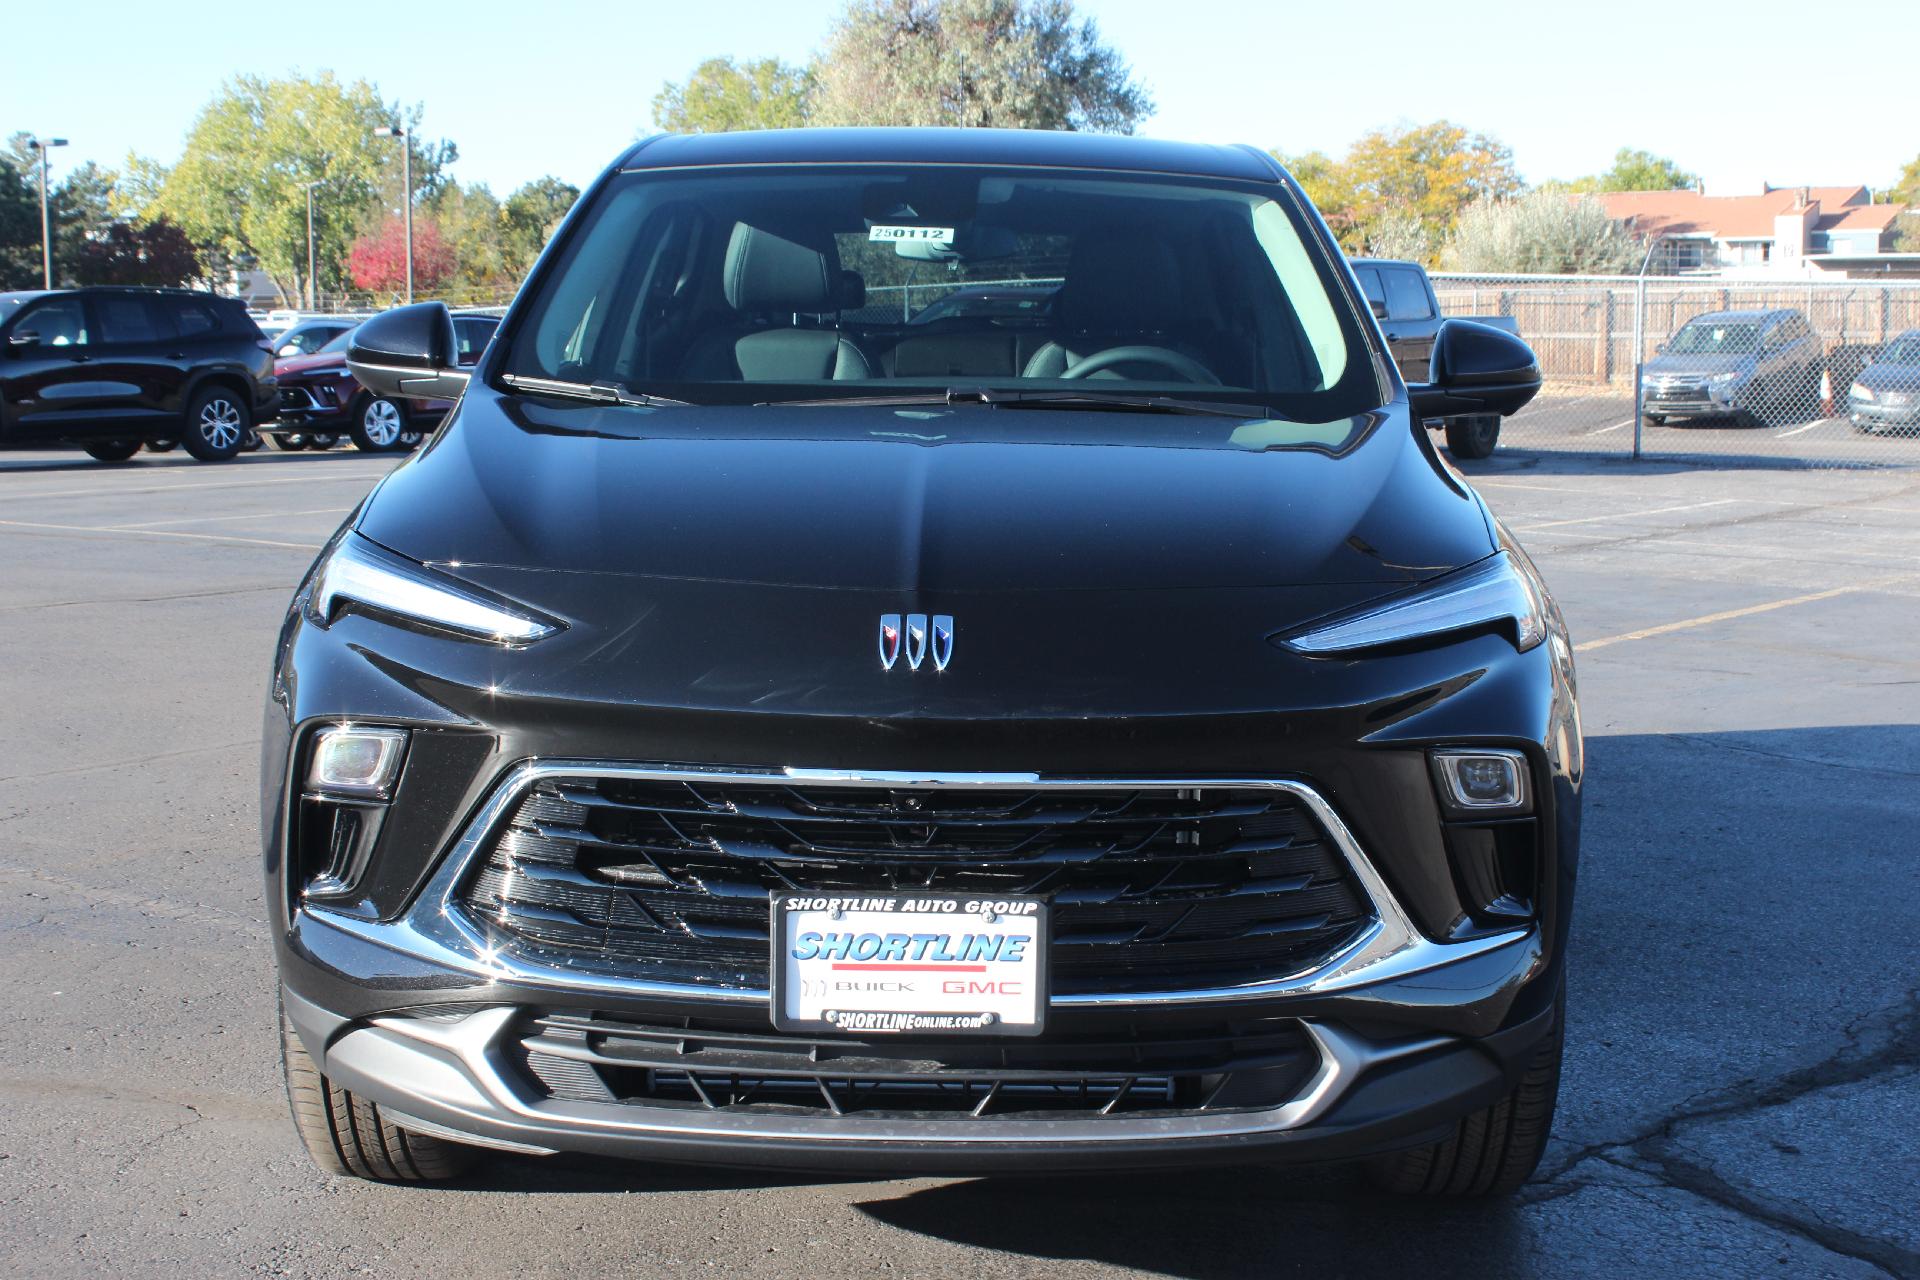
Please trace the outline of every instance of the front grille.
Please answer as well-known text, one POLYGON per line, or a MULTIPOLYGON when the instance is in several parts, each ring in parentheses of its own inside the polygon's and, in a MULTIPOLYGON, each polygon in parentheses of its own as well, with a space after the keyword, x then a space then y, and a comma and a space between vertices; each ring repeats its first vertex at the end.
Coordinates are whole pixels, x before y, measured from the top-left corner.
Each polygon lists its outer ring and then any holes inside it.
POLYGON ((1054 994, 1142 991, 1273 979, 1313 968, 1353 938, 1373 917, 1341 854, 1302 802, 1288 792, 1269 788, 1214 786, 1094 789, 833 787, 720 777, 670 780, 549 776, 509 807, 461 898, 472 916, 496 930, 496 943, 538 961, 622 977, 746 988, 767 986, 769 894, 792 891, 933 891, 1044 895, 1052 904, 1051 974, 1054 994))
POLYGON ((805 1039, 716 1026, 633 1024, 591 1014, 556 1013, 530 1019, 508 1051, 535 1090, 555 1100, 657 1106, 691 1111, 824 1116, 865 1115, 880 1118, 1092 1118, 1143 1113, 1188 1114, 1273 1108, 1297 1097, 1320 1059, 1311 1042, 1293 1019, 1269 1019, 1191 1029, 1172 1036, 1129 1027, 1124 1035, 1055 1038, 1044 1042, 927 1043, 805 1039))
POLYGON ((1668 402, 1695 401, 1705 401, 1709 399, 1708 391, 1705 385, 1696 381, 1655 381, 1649 384, 1648 391, 1649 396, 1668 402))

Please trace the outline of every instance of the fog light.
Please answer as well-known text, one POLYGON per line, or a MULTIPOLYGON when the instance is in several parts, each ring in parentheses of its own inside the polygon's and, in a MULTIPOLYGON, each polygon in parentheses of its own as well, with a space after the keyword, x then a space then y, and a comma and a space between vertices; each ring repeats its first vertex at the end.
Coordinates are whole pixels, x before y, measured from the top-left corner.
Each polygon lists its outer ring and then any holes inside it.
POLYGON ((1487 750, 1433 752, 1432 762, 1443 800, 1447 807, 1457 812, 1487 813, 1496 812, 1519 813, 1529 809, 1526 760, 1519 752, 1487 750))
POLYGON ((340 727, 323 730, 315 736, 308 774, 309 789, 323 794, 381 799, 389 799, 400 768, 407 736, 403 729, 340 727))

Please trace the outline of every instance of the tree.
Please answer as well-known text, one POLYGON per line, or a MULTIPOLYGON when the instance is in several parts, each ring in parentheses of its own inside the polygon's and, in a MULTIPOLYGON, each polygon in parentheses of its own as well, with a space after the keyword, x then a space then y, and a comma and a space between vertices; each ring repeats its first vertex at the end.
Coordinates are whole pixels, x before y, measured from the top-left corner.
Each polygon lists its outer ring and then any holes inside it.
POLYGON ((652 100, 653 119, 658 129, 678 133, 700 133, 799 127, 807 123, 814 86, 812 72, 769 57, 738 64, 730 57, 715 57, 702 62, 683 83, 668 82, 652 100))
POLYGON ((1390 214, 1417 220, 1437 242, 1445 237, 1462 211, 1478 200, 1509 198, 1525 189, 1514 167, 1510 149, 1488 135, 1472 132, 1447 120, 1371 132, 1354 144, 1343 166, 1353 195, 1352 221, 1362 234, 1377 220, 1390 214))
POLYGON ((1484 199, 1464 212, 1446 245, 1444 257, 1449 269, 1470 272, 1564 274, 1627 274, 1639 265, 1644 248, 1623 223, 1608 216, 1603 205, 1591 195, 1539 190, 1517 200, 1484 199))
MULTIPOLYGON (((406 285, 406 230, 403 220, 392 217, 371 234, 354 241, 347 256, 348 277, 356 288, 373 292, 400 293, 406 285)), ((432 291, 451 281, 457 266, 453 247, 445 241, 434 219, 416 216, 413 228, 413 258, 415 291, 432 291)))
POLYGON ((508 197, 502 209, 504 254, 508 271, 515 280, 523 278, 580 194, 578 188, 550 175, 525 184, 508 197))
POLYGON ((391 139, 373 137, 375 127, 401 123, 414 150, 416 188, 432 191, 453 151, 450 143, 423 143, 415 137, 421 112, 385 102, 365 80, 343 85, 328 73, 315 78, 239 76, 227 83, 194 120, 180 161, 160 179, 151 161, 138 164, 143 185, 159 187, 143 214, 166 217, 216 255, 237 262, 255 261, 290 297, 304 291, 307 264, 306 183, 314 180, 314 229, 321 282, 333 280, 365 209, 391 188, 390 208, 398 209, 402 153, 391 139))
POLYGON ((1673 161, 1644 150, 1623 148, 1617 150, 1612 167, 1603 173, 1578 179, 1564 185, 1568 190, 1579 192, 1664 191, 1693 188, 1699 181, 1697 176, 1681 169, 1673 161))
POLYGON ((199 262, 193 245, 182 231, 162 217, 138 227, 127 221, 113 221, 101 235, 84 240, 74 252, 72 275, 77 282, 89 285, 181 286, 198 276, 199 262))
POLYGON ((1080 130, 1129 134, 1153 109, 1152 100, 1114 49, 1102 43, 1092 19, 1079 19, 1070 0, 851 0, 832 28, 813 74, 818 87, 812 101, 811 123, 831 125, 937 125, 1080 130))
POLYGON ((1313 150, 1293 157, 1274 150, 1272 155, 1286 168, 1338 236, 1350 229, 1353 219, 1353 190, 1343 165, 1323 152, 1313 150))
POLYGON ((0 291, 36 287, 41 281, 40 229, 37 190, 8 155, 0 155, 0 291))
MULTIPOLYGON (((455 182, 447 184, 425 208, 436 235, 451 255, 453 267, 446 282, 456 291, 505 290, 515 281, 509 278, 504 249, 505 227, 500 202, 483 183, 464 186, 455 182)), ((416 215, 416 282, 420 277, 418 255, 421 222, 416 215)))

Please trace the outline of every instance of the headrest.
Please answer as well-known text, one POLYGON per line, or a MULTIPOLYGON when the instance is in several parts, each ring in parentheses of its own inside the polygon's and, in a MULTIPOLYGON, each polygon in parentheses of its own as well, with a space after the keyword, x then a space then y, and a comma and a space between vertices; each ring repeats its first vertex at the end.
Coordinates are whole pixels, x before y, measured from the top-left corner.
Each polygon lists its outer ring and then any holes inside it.
POLYGON ((1121 228, 1088 229, 1076 237, 1055 306, 1060 323, 1071 332, 1155 332, 1172 327, 1181 307, 1182 295, 1178 267, 1173 254, 1163 242, 1147 233, 1121 228))
POLYGON ((839 274, 840 286, 838 297, 839 309, 846 311, 858 310, 866 305, 866 288, 863 276, 858 272, 851 270, 842 270, 839 274))
POLYGON ((728 304, 740 312, 800 312, 815 313, 836 310, 841 283, 836 253, 817 250, 743 223, 735 223, 724 262, 723 289, 728 304))

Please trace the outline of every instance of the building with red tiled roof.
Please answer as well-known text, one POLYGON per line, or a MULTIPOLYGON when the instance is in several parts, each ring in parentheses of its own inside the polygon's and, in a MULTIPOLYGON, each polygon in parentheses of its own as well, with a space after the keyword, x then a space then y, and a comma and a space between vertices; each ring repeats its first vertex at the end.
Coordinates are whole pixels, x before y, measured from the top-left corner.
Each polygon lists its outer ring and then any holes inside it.
POLYGON ((1707 272, 1768 277, 1920 273, 1920 255, 1894 252, 1896 221, 1907 213, 1904 204, 1873 204, 1867 187, 1773 187, 1755 195, 1717 196, 1694 190, 1596 193, 1609 216, 1627 222, 1637 237, 1661 239, 1654 260, 1670 272, 1707 272))

